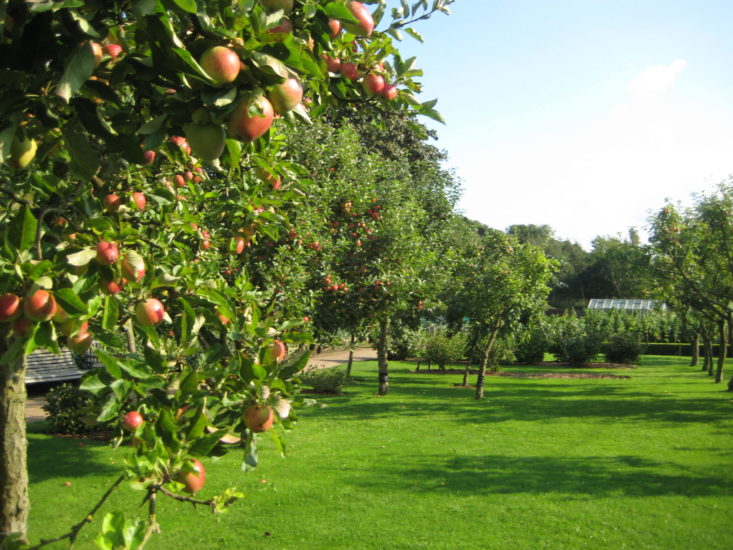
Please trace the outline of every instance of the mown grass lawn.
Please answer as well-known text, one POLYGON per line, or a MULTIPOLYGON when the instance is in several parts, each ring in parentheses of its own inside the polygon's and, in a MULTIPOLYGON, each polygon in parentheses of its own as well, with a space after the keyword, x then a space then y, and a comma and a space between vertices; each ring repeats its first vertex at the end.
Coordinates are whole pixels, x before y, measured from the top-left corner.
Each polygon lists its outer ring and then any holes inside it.
MULTIPOLYGON (((229 456, 218 462, 206 461, 208 481, 202 496, 234 484, 248 495, 227 514, 213 516, 206 510, 163 500, 159 512, 163 530, 147 548, 170 549, 476 549, 733 549, 733 395, 681 359, 647 356, 636 370, 610 371, 630 379, 487 378, 487 400, 476 402, 471 389, 455 387, 460 375, 409 374, 414 365, 391 363, 391 394, 376 398, 376 364, 356 364, 355 376, 362 380, 348 387, 344 396, 319 398, 324 407, 301 410, 298 428, 287 435, 290 453, 287 459, 278 458, 266 437, 260 456, 261 467, 247 475, 239 471, 240 456, 229 456)), ((115 475, 126 450, 113 451, 100 443, 30 434, 31 538, 60 533, 84 515, 115 475)), ((125 508, 142 516, 144 509, 136 507, 143 495, 126 487, 105 506, 104 511, 125 508)), ((76 548, 93 548, 91 541, 100 528, 96 520, 76 548)), ((538 371, 536 366, 503 370, 538 371)))

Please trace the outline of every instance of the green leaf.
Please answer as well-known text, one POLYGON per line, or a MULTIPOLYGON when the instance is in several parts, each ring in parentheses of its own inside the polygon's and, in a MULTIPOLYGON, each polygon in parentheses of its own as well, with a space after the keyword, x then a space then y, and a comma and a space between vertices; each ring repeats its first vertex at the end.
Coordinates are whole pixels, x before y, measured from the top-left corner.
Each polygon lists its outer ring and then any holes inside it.
POLYGON ((158 433, 168 447, 176 449, 179 447, 179 442, 177 434, 177 427, 172 415, 168 409, 162 409, 156 425, 158 433))
POLYGON ((189 441, 197 439, 203 436, 205 429, 209 422, 205 414, 203 405, 200 405, 197 410, 191 423, 191 426, 187 435, 187 438, 189 441))
POLYGON ((55 291, 55 297, 66 313, 73 315, 82 315, 88 312, 87 306, 71 288, 65 288, 55 291))
POLYGON ((111 296, 105 296, 102 323, 102 328, 109 331, 116 327, 119 316, 119 307, 116 299, 111 296))
POLYGON ((67 256, 67 261, 71 266, 80 267, 88 265, 96 256, 97 252, 94 248, 86 248, 78 252, 73 253, 67 256))
POLYGON ((258 380, 262 381, 267 375, 267 370, 250 358, 245 358, 240 369, 240 377, 246 382, 254 380, 258 380))
POLYGON ((146 135, 153 134, 161 129, 162 126, 168 116, 167 114, 163 114, 158 116, 147 122, 140 127, 137 132, 139 134, 146 135))
POLYGON ((103 406, 101 411, 97 419, 100 422, 106 422, 111 420, 119 416, 120 407, 120 403, 115 395, 112 393, 103 406))
POLYGON ((68 103, 72 95, 75 94, 94 72, 94 55, 92 51, 91 43, 88 42, 75 52, 69 60, 66 66, 63 74, 54 93, 68 103))
POLYGON ((97 348, 95 351, 96 356, 112 377, 118 379, 122 377, 122 372, 118 360, 104 350, 97 348))
POLYGON ((16 132, 17 124, 11 124, 0 132, 0 164, 4 163, 10 156, 10 148, 14 138, 16 132))
POLYGON ((38 222, 29 207, 25 206, 18 213, 14 221, 11 233, 14 238, 12 245, 21 251, 27 250, 32 246, 35 241, 38 222))
POLYGON ((190 455, 198 456, 205 456, 209 455, 214 447, 218 444, 222 434, 215 433, 204 436, 197 439, 193 442, 189 448, 190 455))
POLYGON ((123 361, 119 361, 118 363, 121 369, 131 377, 144 380, 152 376, 152 370, 144 363, 134 360, 127 360, 123 361))
POLYGON ((195 0, 174 0, 175 4, 183 10, 193 14, 197 14, 197 8, 195 0))
POLYGON ((416 31, 412 28, 411 27, 403 29, 408 33, 406 34, 408 34, 417 40, 421 43, 424 43, 424 40, 422 36, 416 31))
POLYGON ((102 380, 98 372, 91 372, 84 376, 80 385, 80 389, 88 391, 97 396, 108 387, 102 380))
POLYGON ((95 175, 100 166, 100 162, 97 152, 83 135, 66 127, 61 131, 66 142, 72 159, 71 168, 75 175, 84 180, 89 179, 95 175))
POLYGON ((183 314, 180 321, 180 343, 183 347, 187 346, 191 337, 191 327, 195 324, 196 316, 194 311, 188 302, 184 298, 180 297, 178 301, 181 305, 183 309, 183 314))

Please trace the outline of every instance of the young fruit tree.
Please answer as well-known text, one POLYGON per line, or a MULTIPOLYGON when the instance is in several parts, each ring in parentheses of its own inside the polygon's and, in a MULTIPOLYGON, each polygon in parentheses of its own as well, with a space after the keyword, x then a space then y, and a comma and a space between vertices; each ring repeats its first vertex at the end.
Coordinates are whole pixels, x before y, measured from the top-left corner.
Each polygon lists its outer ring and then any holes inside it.
POLYGON ((0 214, 0 538, 5 547, 26 547, 29 505, 24 411, 26 358, 36 349, 85 351, 94 344, 102 367, 87 374, 81 384, 100 402, 96 418, 131 446, 124 468, 98 502, 66 533, 40 540, 33 549, 63 539, 72 544, 115 489, 127 481, 144 490, 147 518, 135 521, 118 512, 105 516, 97 546, 142 548, 157 529, 156 510, 162 496, 222 509, 240 497, 234 488, 204 498, 206 458, 240 450, 246 468, 255 466, 257 435, 267 430, 280 445, 279 432, 293 423, 294 376, 308 359, 288 360, 286 351, 310 340, 303 321, 271 299, 275 280, 252 280, 247 269, 252 243, 285 235, 291 228, 283 206, 302 194, 299 181, 284 159, 273 154, 282 123, 300 124, 327 111, 333 102, 379 102, 384 109, 409 110, 435 117, 434 102, 419 103, 412 93, 420 89, 392 42, 414 21, 447 9, 447 0, 393 10, 391 23, 383 23, 384 5, 372 9, 358 2, 338 1, 222 3, 218 1, 162 0, 127 2, 64 2, 11 0, 0 5, 0 67, 5 75, 0 86, 0 193, 6 206, 0 214), (376 69, 399 91, 377 96, 365 93, 362 83, 328 71, 324 55, 353 64, 358 77, 376 69), (340 20, 347 31, 334 34, 331 20, 340 20), (294 178, 282 189, 277 178, 287 175, 294 178))

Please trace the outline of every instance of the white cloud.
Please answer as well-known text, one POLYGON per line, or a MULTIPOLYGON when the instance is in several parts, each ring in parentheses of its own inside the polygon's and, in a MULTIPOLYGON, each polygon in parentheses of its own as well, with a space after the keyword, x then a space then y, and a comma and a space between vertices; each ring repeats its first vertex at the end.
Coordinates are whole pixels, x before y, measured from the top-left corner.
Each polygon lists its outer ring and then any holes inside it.
POLYGON ((687 67, 687 61, 679 59, 673 62, 669 65, 658 65, 647 68, 636 78, 630 84, 628 88, 631 93, 635 96, 654 96, 663 94, 671 88, 678 74, 687 67))

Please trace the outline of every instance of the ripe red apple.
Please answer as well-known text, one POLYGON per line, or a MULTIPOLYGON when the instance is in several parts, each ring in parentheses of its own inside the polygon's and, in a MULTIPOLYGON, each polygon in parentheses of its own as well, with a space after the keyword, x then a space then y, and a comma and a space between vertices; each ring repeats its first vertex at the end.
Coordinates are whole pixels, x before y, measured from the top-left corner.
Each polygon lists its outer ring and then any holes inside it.
POLYGON ((291 110, 299 104, 303 95, 303 90, 302 86, 298 80, 294 78, 290 78, 282 82, 271 87, 268 93, 268 97, 275 112, 281 114, 291 110))
POLYGON ((224 130, 221 126, 212 123, 200 124, 191 123, 184 126, 184 131, 192 152, 199 159, 205 161, 212 161, 220 157, 224 150, 226 137, 224 130))
POLYGON ((118 55, 122 52, 123 48, 119 44, 113 43, 107 43, 103 48, 106 53, 113 59, 117 58, 118 55))
POLYGON ((183 175, 181 174, 176 174, 174 177, 175 182, 177 186, 177 187, 181 188, 185 186, 186 185, 186 181, 183 175))
POLYGON ((357 67, 354 63, 350 62, 346 62, 341 64, 340 68, 340 72, 343 76, 352 80, 356 80, 358 77, 358 72, 357 67))
POLYGON ((208 250, 210 248, 211 244, 209 240, 208 239, 204 239, 201 244, 201 248, 204 250, 208 250))
POLYGON ((272 11, 283 10, 286 14, 292 12, 294 5, 294 0, 262 0, 262 3, 268 10, 272 11))
POLYGON ((206 478, 205 468, 199 460, 195 459, 191 459, 193 463, 192 467, 193 471, 191 472, 180 472, 176 479, 180 482, 184 484, 184 491, 191 494, 196 493, 204 487, 206 478))
POLYGON ((54 317, 57 310, 57 305, 55 299, 47 290, 39 289, 23 300, 23 310, 27 318, 33 321, 47 321, 54 317))
POLYGON ((95 258, 97 262, 103 265, 111 265, 117 262, 119 255, 118 247, 113 243, 105 241, 101 241, 96 248, 97 253, 95 258))
POLYGON ((91 333, 79 331, 74 335, 67 338, 67 345, 76 355, 85 355, 90 348, 93 341, 93 337, 91 333))
POLYGON ((270 102, 264 96, 259 96, 253 99, 240 101, 231 114, 228 124, 228 133, 230 137, 234 137, 244 141, 253 141, 266 133, 272 124, 274 117, 274 111, 270 102), (254 105, 259 111, 250 115, 249 108, 254 105))
POLYGON ((287 352, 287 348, 285 343, 279 340, 274 340, 269 350, 270 357, 277 361, 282 361, 285 357, 287 352))
POLYGON ((138 322, 144 326, 152 326, 161 322, 165 315, 165 310, 163 304, 158 300, 154 298, 150 298, 138 303, 135 308, 135 315, 138 322))
POLYGON ((232 50, 223 46, 216 46, 206 50, 200 58, 199 63, 204 70, 217 85, 220 85, 233 82, 237 77, 240 71, 240 60, 238 55, 232 50))
POLYGON ((241 236, 236 236, 235 238, 234 236, 234 241, 233 252, 238 255, 242 253, 244 250, 246 243, 245 239, 241 236))
POLYGON ((133 432, 135 431, 144 424, 144 420, 142 416, 139 412, 135 411, 130 411, 124 415, 122 421, 122 427, 127 430, 133 432))
POLYGON ((322 57, 326 63, 327 69, 330 72, 335 73, 340 71, 341 65, 341 60, 337 58, 332 58, 328 55, 324 53, 322 57))
POLYGON ((4 293, 0 298, 0 322, 8 322, 14 320, 20 313, 20 299, 17 295, 10 293, 4 293))
POLYGON ((386 99, 390 101, 395 99, 398 94, 398 89, 394 85, 390 84, 385 84, 381 91, 381 95, 386 99))
POLYGON ((122 203, 119 196, 113 193, 106 195, 103 200, 104 205, 106 209, 110 212, 117 212, 122 203))
POLYGON ((121 292, 121 286, 116 282, 111 280, 104 283, 99 287, 103 294, 115 295, 121 292))
POLYGON ((374 28, 374 21, 371 12, 361 2, 355 1, 351 1, 348 6, 353 16, 357 19, 358 23, 347 22, 343 23, 347 31, 358 36, 370 36, 374 28))
POLYGON ((271 428, 274 422, 274 413, 271 407, 264 405, 253 405, 247 409, 244 415, 244 421, 247 428, 256 433, 261 433, 271 428))
POLYGON ((131 195, 132 200, 138 210, 142 210, 145 208, 147 200, 145 195, 141 192, 132 192, 131 195))
POLYGON ((385 81, 383 77, 373 72, 369 72, 364 78, 362 82, 362 86, 368 95, 373 96, 380 94, 383 90, 385 86, 385 81))
POLYGON ((155 159, 156 155, 155 151, 149 150, 145 150, 143 154, 145 161, 142 165, 147 166, 153 163, 155 159))
POLYGON ((342 27, 341 22, 337 19, 333 18, 329 18, 328 25, 330 30, 329 37, 333 38, 337 37, 341 31, 342 27))

